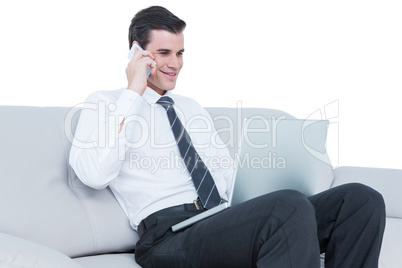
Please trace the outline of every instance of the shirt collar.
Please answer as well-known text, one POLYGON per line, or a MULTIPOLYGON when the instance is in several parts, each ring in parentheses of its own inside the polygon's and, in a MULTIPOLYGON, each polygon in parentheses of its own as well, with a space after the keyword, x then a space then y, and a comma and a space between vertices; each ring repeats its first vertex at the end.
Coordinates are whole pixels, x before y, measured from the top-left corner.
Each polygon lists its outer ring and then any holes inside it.
MULTIPOLYGON (((147 87, 142 96, 145 101, 151 105, 155 104, 162 96, 157 93, 152 89, 148 87, 147 87)), ((164 96, 168 96, 172 98, 173 100, 173 95, 169 89, 165 94, 164 96)))

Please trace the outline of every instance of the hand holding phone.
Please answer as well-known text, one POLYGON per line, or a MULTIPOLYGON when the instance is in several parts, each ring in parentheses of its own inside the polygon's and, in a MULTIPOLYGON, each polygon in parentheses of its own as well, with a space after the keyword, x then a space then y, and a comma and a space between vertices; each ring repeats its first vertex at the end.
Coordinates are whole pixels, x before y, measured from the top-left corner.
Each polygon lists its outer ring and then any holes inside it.
MULTIPOLYGON (((140 51, 144 51, 143 50, 137 43, 133 43, 132 47, 129 52, 128 57, 130 61, 133 57, 135 52, 135 48, 136 48, 140 51)), ((151 73, 151 67, 149 66, 147 66, 146 73, 148 79, 151 73)))
POLYGON ((130 60, 128 64, 126 69, 126 73, 128 84, 127 89, 132 90, 137 93, 141 96, 145 90, 148 84, 148 78, 151 74, 153 75, 156 70, 156 62, 154 61, 154 57, 151 52, 147 51, 143 51, 143 49, 139 46, 137 42, 134 42, 132 47, 128 56, 130 60))

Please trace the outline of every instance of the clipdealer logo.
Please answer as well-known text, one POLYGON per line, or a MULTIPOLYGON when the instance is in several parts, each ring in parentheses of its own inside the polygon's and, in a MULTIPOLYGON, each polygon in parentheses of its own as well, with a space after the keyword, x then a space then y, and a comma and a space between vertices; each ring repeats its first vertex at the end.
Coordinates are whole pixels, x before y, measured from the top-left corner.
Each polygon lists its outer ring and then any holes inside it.
MULTIPOLYGON (((104 100, 97 103, 88 102, 79 104, 71 108, 65 118, 65 134, 68 140, 75 146, 83 149, 104 148, 117 151, 119 160, 125 160, 128 155, 131 166, 152 166, 152 170, 158 166, 169 167, 182 167, 181 159, 171 155, 156 159, 152 159, 147 156, 140 156, 133 151, 126 155, 127 150, 140 148, 146 145, 156 149, 170 148, 176 146, 176 142, 173 137, 168 143, 157 143, 155 136, 155 112, 159 105, 151 106, 149 117, 145 118, 137 114, 126 116, 113 114, 116 110, 116 104, 107 104, 104 100), (91 114, 91 119, 98 121, 90 140, 86 139, 73 134, 74 123, 82 109, 91 114), (124 120, 125 127, 119 134, 120 123, 124 120)), ((212 117, 199 115, 186 118, 185 114, 179 108, 175 108, 176 112, 189 133, 207 134, 210 138, 202 143, 195 143, 196 150, 201 149, 199 154, 203 154, 202 149, 213 147, 219 149, 226 147, 230 149, 236 149, 240 142, 240 138, 244 135, 244 142, 254 148, 276 148, 278 139, 277 130, 279 122, 288 118, 284 115, 276 117, 267 118, 261 115, 255 115, 244 120, 240 100, 237 104, 235 116, 222 114, 212 117), (260 144, 256 143, 250 138, 254 133, 271 132, 270 140, 260 144), (252 127, 252 123, 259 120, 265 124, 257 128, 252 127), (212 127, 215 123, 219 125, 216 130, 212 127)), ((312 148, 305 142, 304 129, 308 128, 312 118, 330 119, 331 128, 335 128, 335 141, 338 141, 338 124, 336 120, 339 115, 339 101, 335 101, 328 104, 322 109, 318 109, 305 120, 301 130, 303 146, 310 154, 324 163, 331 164, 326 152, 319 152, 312 148)), ((286 159, 282 156, 273 151, 258 158, 245 154, 241 160, 238 152, 231 155, 238 166, 245 166, 282 169, 286 167, 286 159)), ((211 163, 220 162, 216 159, 211 158, 211 163)), ((337 142, 333 148, 338 149, 337 142)), ((336 154, 335 160, 337 164, 337 158, 336 154)))

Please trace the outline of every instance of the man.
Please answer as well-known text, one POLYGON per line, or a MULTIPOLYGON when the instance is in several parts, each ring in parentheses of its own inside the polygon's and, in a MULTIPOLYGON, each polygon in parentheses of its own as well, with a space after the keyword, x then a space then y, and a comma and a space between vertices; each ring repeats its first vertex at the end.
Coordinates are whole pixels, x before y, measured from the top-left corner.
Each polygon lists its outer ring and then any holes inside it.
POLYGON ((358 184, 344 185, 308 198, 296 191, 286 190, 268 194, 240 204, 199 222, 179 232, 172 232, 170 226, 229 199, 234 164, 224 146, 210 146, 212 138, 215 145, 222 145, 213 128, 212 121, 207 112, 195 101, 172 93, 183 64, 184 40, 183 30, 187 24, 163 7, 150 7, 137 13, 131 23, 129 33, 130 47, 137 42, 145 51, 137 49, 126 70, 128 87, 120 90, 97 92, 88 96, 86 109, 82 111, 70 157, 70 163, 79 178, 89 186, 99 189, 109 186, 130 220, 130 224, 140 235, 135 254, 136 261, 144 267, 319 267, 320 252, 326 252, 326 267, 377 267, 385 221, 385 210, 382 196, 371 188, 358 184), (205 161, 209 157, 219 158, 226 163, 218 168, 205 161), (96 144, 87 148, 79 148, 79 142, 96 144), (147 80, 146 67, 151 67, 151 75, 147 80), (201 180, 196 176, 201 170, 203 175, 201 180), (190 120, 200 117, 204 120, 190 120), (203 131, 190 131, 198 128, 203 131))

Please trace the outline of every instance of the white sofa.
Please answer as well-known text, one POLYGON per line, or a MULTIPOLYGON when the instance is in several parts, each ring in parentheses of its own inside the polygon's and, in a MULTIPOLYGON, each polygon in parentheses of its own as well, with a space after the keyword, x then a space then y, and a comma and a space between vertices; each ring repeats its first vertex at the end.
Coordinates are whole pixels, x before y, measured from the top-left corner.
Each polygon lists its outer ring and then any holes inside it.
MULTIPOLYGON (((128 220, 109 189, 93 190, 83 185, 77 178, 68 163, 68 159, 72 136, 79 116, 79 108, 53 107, 26 107, 0 106, 0 115, 0 267, 114 267, 139 267, 135 262, 133 254, 138 235, 130 226, 128 220)), ((402 267, 400 255, 402 248, 402 170, 352 167, 340 167, 333 170, 330 165, 324 163, 317 192, 334 186, 350 182, 359 182, 370 186, 383 194, 387 209, 387 221, 379 267, 391 268, 402 267)), ((243 108, 240 112, 233 108, 208 108, 217 129, 226 129, 228 117, 235 122, 241 118, 257 115, 262 115, 269 118, 281 116, 290 120, 295 119, 290 115, 282 111, 267 109, 243 108)), ((221 131, 222 139, 226 140, 225 131, 221 131)), ((237 149, 233 147, 231 153, 237 149)))

